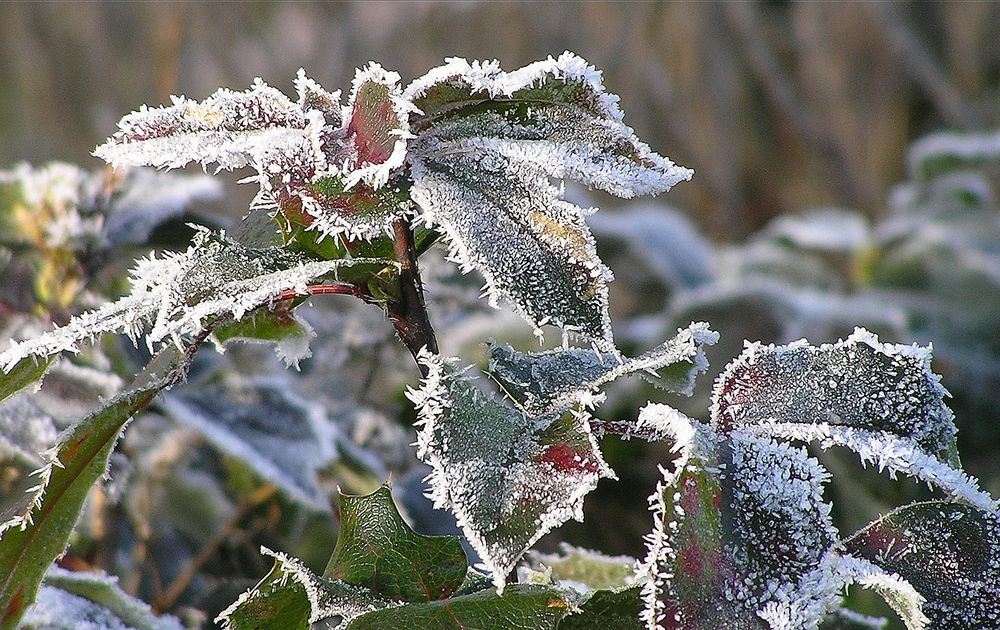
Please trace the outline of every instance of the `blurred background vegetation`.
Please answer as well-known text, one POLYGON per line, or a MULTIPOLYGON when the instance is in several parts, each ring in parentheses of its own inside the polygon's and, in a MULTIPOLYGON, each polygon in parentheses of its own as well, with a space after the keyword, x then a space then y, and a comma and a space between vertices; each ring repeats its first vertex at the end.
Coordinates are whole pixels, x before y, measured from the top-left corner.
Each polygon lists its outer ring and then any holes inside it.
MULTIPOLYGON (((935 343, 935 364, 953 394, 964 464, 995 495, 1000 494, 1000 147, 1000 45, 1000 3, 874 3, 440 2, 347 3, 16 2, 0 5, 0 169, 61 160, 92 170, 102 166, 89 152, 115 130, 117 119, 144 104, 159 105, 177 93, 201 100, 220 86, 243 90, 257 75, 288 94, 299 67, 328 89, 348 89, 355 69, 373 60, 411 80, 452 56, 500 60, 506 71, 570 49, 603 70, 609 90, 620 95, 626 120, 653 149, 696 171, 695 177, 654 202, 628 203, 570 188, 575 201, 608 209, 591 218, 601 255, 617 276, 611 299, 617 341, 628 353, 644 350, 695 318, 709 321, 723 336, 691 401, 664 400, 704 419, 712 380, 747 338, 779 343, 806 336, 816 343, 833 341, 861 323, 890 341, 935 343), (919 161, 909 149, 917 139, 942 130, 979 133, 991 150, 953 160, 954 141, 926 144, 919 161)), ((423 474, 411 450, 413 410, 401 393, 417 374, 380 316, 336 299, 310 317, 319 334, 301 374, 286 372, 266 350, 232 349, 221 358, 208 352, 187 386, 173 393, 130 429, 112 473, 120 481, 97 493, 64 565, 105 568, 155 607, 207 620, 268 569, 258 545, 289 551, 320 571, 331 549, 337 520, 277 486, 225 442, 260 444, 262 459, 303 448, 280 430, 317 414, 338 430, 338 461, 316 460, 322 490, 370 491, 389 475, 418 532, 455 531, 449 517, 421 500, 423 474), (229 413, 207 418, 229 431, 223 441, 175 409, 177 399, 209 411, 213 400, 228 400, 229 413), (263 399, 278 384, 288 398, 263 399)), ((65 288, 67 269, 81 270, 74 282, 104 299, 120 295, 135 243, 117 243, 114 254, 82 248, 24 254, 24 235, 0 234, 0 337, 38 330, 93 305, 77 295, 47 295, 45 269, 65 288)), ((552 551, 562 539, 611 553, 643 554, 641 537, 651 527, 646 503, 669 447, 622 442, 612 437, 601 446, 623 481, 603 483, 586 502, 586 522, 564 526, 538 545, 552 551)), ((534 338, 520 319, 483 308, 476 278, 460 278, 432 252, 421 260, 443 352, 482 361, 481 342, 491 335, 531 350, 534 338)), ((915 484, 891 484, 837 452, 820 455, 837 480, 829 492, 845 535, 892 506, 928 495, 915 484)), ((182 207, 199 200, 202 218, 231 224, 245 213, 254 189, 234 184, 240 174, 225 174, 224 193, 190 184, 182 207)), ((643 401, 661 395, 629 383, 611 390, 602 411, 608 419, 634 417, 643 401)), ((155 232, 143 246, 182 247, 185 240, 155 232)), ((141 359, 104 344, 113 365, 141 359)), ((55 373, 45 385, 65 407, 66 396, 55 373)), ((21 479, 13 472, 0 488, 9 500, 21 479)), ((134 199, 122 212, 131 216, 144 210, 134 199)))
POLYGON ((243 90, 256 75, 287 92, 299 66, 329 89, 348 85, 355 69, 372 60, 400 73, 405 83, 451 56, 500 60, 507 70, 570 49, 604 70, 608 88, 621 96, 628 123, 656 150, 697 171, 693 181, 672 191, 669 202, 688 211, 714 238, 744 237, 775 215, 820 205, 850 206, 878 216, 890 185, 902 178, 904 147, 914 138, 940 128, 967 130, 1000 124, 1000 3, 988 2, 837 3, 469 2, 414 1, 345 3, 181 2, 14 2, 0 8, 0 166, 60 159, 86 165, 92 148, 112 132, 119 117, 143 104, 161 104, 173 93, 201 99, 222 85, 243 90))

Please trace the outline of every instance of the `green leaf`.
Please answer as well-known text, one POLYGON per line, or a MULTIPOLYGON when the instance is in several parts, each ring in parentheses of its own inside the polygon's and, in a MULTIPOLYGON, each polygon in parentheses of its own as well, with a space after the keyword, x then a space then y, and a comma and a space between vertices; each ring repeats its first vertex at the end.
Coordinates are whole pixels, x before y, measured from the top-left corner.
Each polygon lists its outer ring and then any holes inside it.
MULTIPOLYGON (((234 630, 285 629, 306 629, 315 622, 333 618, 348 621, 364 613, 394 605, 362 587, 314 575, 297 560, 281 553, 262 548, 261 552, 274 558, 275 564, 271 571, 254 587, 242 595, 215 620, 225 628, 234 630)), ((340 622, 332 624, 334 628, 340 627, 340 622)))
POLYGON ((340 529, 335 550, 323 576, 367 588, 386 599, 400 599, 410 602, 427 602, 449 597, 461 586, 466 574, 468 560, 458 538, 453 536, 428 536, 417 534, 404 522, 395 505, 389 487, 384 485, 368 496, 339 495, 340 529))
POLYGON ((261 580, 247 596, 225 612, 215 621, 222 622, 223 627, 235 630, 251 629, 258 630, 307 630, 310 626, 311 605, 304 585, 296 580, 288 578, 280 563, 276 562, 270 573, 261 580))
POLYGON ((367 613, 356 618, 346 626, 346 630, 383 630, 387 628, 420 628, 424 630, 458 630, 476 628, 488 629, 501 628, 516 630, 554 630, 565 616, 570 613, 572 604, 558 591, 549 587, 520 585, 511 585, 501 595, 492 590, 425 603, 409 605, 367 613))
POLYGON ((51 356, 27 356, 15 363, 6 373, 0 372, 0 403, 27 386, 41 380, 51 366, 55 358, 51 356))
POLYGON ((1000 516, 964 504, 934 501, 912 504, 899 508, 875 521, 844 542, 847 553, 869 560, 886 571, 896 573, 911 584, 927 600, 922 609, 934 628, 977 628, 996 627, 1000 619, 1000 516))
POLYGON ((26 509, 0 525, 0 576, 0 627, 12 629, 34 599, 43 576, 51 564, 64 550, 90 488, 106 471, 110 454, 124 426, 131 417, 148 404, 159 391, 170 384, 170 380, 163 379, 153 384, 121 394, 76 424, 50 452, 48 463, 38 471, 39 481, 28 501, 26 509))
POLYGON ((592 630, 598 628, 602 630, 641 630, 645 627, 641 620, 643 605, 640 585, 618 590, 596 590, 579 605, 580 612, 566 617, 558 626, 558 630, 592 630))
POLYGON ((436 506, 451 509, 467 537, 491 573, 499 589, 519 558, 539 537, 571 518, 582 520, 583 497, 595 488, 601 477, 614 477, 598 450, 586 412, 569 412, 532 416, 480 391, 468 376, 454 366, 455 361, 424 352, 419 359, 429 369, 420 390, 407 393, 418 407, 420 429, 417 438, 418 457, 432 466, 431 496, 436 506))
POLYGON ((578 402, 582 395, 620 377, 637 372, 642 373, 654 383, 671 392, 690 394, 693 388, 695 376, 709 367, 702 346, 715 344, 719 335, 710 330, 707 324, 697 323, 679 331, 676 336, 639 357, 628 359, 616 353, 598 353, 588 349, 559 349, 538 353, 520 353, 507 346, 490 345, 489 373, 501 386, 503 391, 531 413, 543 413, 563 410, 578 402))

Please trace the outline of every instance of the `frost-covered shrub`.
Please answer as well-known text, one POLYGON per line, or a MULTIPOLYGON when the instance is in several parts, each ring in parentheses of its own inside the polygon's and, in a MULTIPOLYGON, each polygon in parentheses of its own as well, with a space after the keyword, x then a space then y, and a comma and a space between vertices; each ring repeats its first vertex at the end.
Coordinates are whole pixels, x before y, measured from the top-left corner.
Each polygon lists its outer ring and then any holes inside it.
MULTIPOLYGON (((872 627, 881 623, 843 607, 844 588, 855 583, 881 594, 909 627, 996 627, 1000 610, 1000 526, 997 503, 959 465, 952 417, 926 348, 885 344, 861 328, 836 345, 747 346, 717 380, 708 422, 702 423, 661 402, 646 403, 635 421, 601 417, 607 384, 636 374, 663 393, 690 395, 718 333, 697 321, 625 355, 617 345, 609 314, 609 270, 599 258, 585 209, 565 199, 562 181, 570 180, 626 198, 661 193, 693 175, 638 141, 595 68, 568 53, 507 74, 494 62, 449 61, 403 89, 398 76, 374 64, 358 72, 346 103, 300 73, 295 101, 258 80, 245 92, 221 90, 201 103, 177 97, 171 106, 134 111, 96 154, 116 166, 180 167, 192 161, 225 169, 251 167, 259 190, 247 219, 231 230, 196 226, 184 248, 141 257, 131 272, 128 293, 96 307, 74 293, 58 302, 72 316, 43 334, 23 336, 0 355, 0 415, 4 455, 38 463, 25 502, 0 524, 0 609, 6 626, 52 627, 63 610, 101 627, 178 626, 128 595, 143 584, 144 558, 173 579, 167 587, 153 579, 152 607, 182 613, 191 624, 212 607, 204 600, 175 607, 193 581, 210 582, 201 569, 226 532, 263 505, 260 525, 274 535, 261 553, 274 568, 217 615, 225 627, 476 628, 751 628, 872 627), (643 562, 565 546, 555 555, 529 551, 542 535, 583 514, 583 501, 601 479, 617 477, 601 450, 607 434, 669 444, 674 453, 649 501, 654 520, 643 562), (418 535, 405 521, 385 480, 398 454, 372 434, 400 436, 365 399, 374 386, 401 393, 405 366, 379 349, 387 338, 366 314, 382 312, 412 358, 421 383, 405 391, 416 412, 416 456, 425 466, 428 497, 453 515, 464 537, 418 535), (851 448, 865 465, 924 481, 944 495, 937 501, 905 505, 850 537, 837 532, 823 488, 831 476, 799 443, 851 448), (480 367, 465 367, 447 333, 438 345, 419 274, 427 271, 437 323, 458 327, 470 300, 432 249, 439 241, 461 271, 480 274, 489 306, 507 306, 528 323, 528 337, 558 336, 562 344, 544 351, 522 352, 518 332, 497 343, 504 326, 473 324, 455 337, 489 342, 480 367), (112 578, 53 567, 73 535, 94 541, 113 488, 97 485, 110 466, 125 471, 124 509, 137 543, 121 590, 112 578), (340 533, 317 552, 330 558, 321 573, 299 558, 316 552, 294 542, 329 505, 334 483, 372 491, 337 495, 340 533), (46 393, 60 376, 97 390, 98 408, 70 424, 52 415, 46 393), (368 309, 303 316, 298 307, 325 294, 354 297, 368 309), (301 378, 277 372, 241 341, 273 345, 285 364, 302 368, 301 378), (229 519, 190 498, 242 494, 229 519), (130 418, 143 413, 120 447, 132 457, 116 464, 116 444, 130 418), (371 369, 355 383, 347 365, 366 356, 371 369), (156 546, 161 536, 178 546, 183 563, 156 546), (205 341, 222 355, 195 360, 205 341), (45 387, 34 396, 22 390, 46 377, 45 387), (215 459, 195 465, 207 442, 215 459), (198 554, 183 543, 209 538, 198 554), (480 386, 480 370, 497 386, 480 386)), ((106 205, 91 209, 77 194, 43 225, 86 225, 53 242, 74 254, 116 216, 106 205)), ((709 281, 697 266, 674 261, 676 286, 696 287, 709 281)), ((133 214, 117 230, 147 242, 152 230, 133 214)), ((161 216, 177 214, 195 195, 177 194, 161 216)), ((17 196, 30 199, 26 170, 17 196)))

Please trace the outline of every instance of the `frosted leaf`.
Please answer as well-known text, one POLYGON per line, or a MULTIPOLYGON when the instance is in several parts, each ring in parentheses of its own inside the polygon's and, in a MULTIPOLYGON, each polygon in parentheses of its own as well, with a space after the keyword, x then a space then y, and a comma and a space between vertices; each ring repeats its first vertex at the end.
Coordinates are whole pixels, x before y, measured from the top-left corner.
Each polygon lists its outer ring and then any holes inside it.
POLYGON ((507 575, 524 552, 543 535, 571 518, 582 520, 582 498, 596 487, 599 478, 614 476, 599 453, 586 413, 574 411, 532 417, 480 391, 468 376, 454 366, 455 361, 425 352, 419 358, 428 370, 420 389, 407 392, 419 412, 417 456, 432 467, 430 497, 437 508, 450 508, 468 539, 488 568, 498 589, 502 589, 507 575))
POLYGON ((611 350, 611 335, 607 312, 607 283, 611 275, 597 256, 593 238, 583 219, 588 212, 562 200, 562 190, 549 184, 549 177, 574 179, 624 197, 664 192, 693 173, 650 151, 622 121, 616 98, 604 91, 599 72, 569 52, 557 60, 549 59, 506 74, 496 62, 472 63, 456 58, 411 84, 404 93, 422 113, 413 115, 412 125, 418 136, 409 143, 413 198, 424 209, 422 219, 446 233, 454 257, 466 270, 475 269, 484 275, 491 304, 507 299, 525 319, 537 326, 549 322, 590 337, 611 350))
POLYGON ((925 502, 902 507, 872 523, 846 541, 845 546, 849 553, 865 558, 887 571, 897 573, 908 581, 927 600, 922 609, 935 628, 1000 628, 1000 519, 996 512, 986 512, 959 503, 925 502))
POLYGON ((346 234, 351 237, 369 238, 383 234, 391 221, 409 210, 399 189, 379 191, 405 160, 410 105, 402 98, 397 76, 374 64, 358 72, 348 106, 341 111, 339 92, 329 93, 300 71, 296 81, 298 104, 257 78, 249 90, 240 93, 223 88, 201 103, 175 96, 173 106, 140 109, 119 121, 120 130, 94 153, 114 165, 139 165, 173 169, 195 160, 204 165, 214 163, 226 171, 251 165, 258 173, 244 181, 255 181, 261 186, 252 208, 280 208, 291 221, 316 229, 323 235, 346 234))
POLYGON ((723 558, 722 523, 720 510, 722 491, 716 475, 718 471, 717 436, 709 427, 685 417, 666 405, 649 404, 640 411, 639 424, 656 428, 665 440, 672 442, 671 449, 676 455, 671 469, 661 467, 662 478, 649 498, 650 510, 653 514, 653 529, 646 537, 647 555, 638 568, 639 575, 644 577, 642 595, 645 602, 641 620, 650 629, 663 627, 706 628, 729 627, 731 621, 743 617, 752 620, 744 627, 760 627, 749 616, 738 613, 734 602, 723 598, 723 558))
POLYGON ((494 152, 535 165, 554 177, 574 179, 623 197, 664 192, 680 181, 690 179, 692 172, 653 152, 622 121, 623 115, 618 106, 618 97, 605 91, 600 72, 576 55, 566 52, 555 60, 550 58, 509 73, 501 71, 497 62, 469 62, 455 57, 408 86, 405 94, 423 114, 414 117, 413 127, 423 136, 439 138, 449 143, 452 150, 463 148, 494 152))
POLYGON ((477 270, 484 276, 491 305, 497 307, 500 299, 510 302, 517 312, 536 327, 549 323, 586 335, 610 352, 612 348, 607 282, 613 277, 597 256, 595 241, 584 221, 584 210, 559 199, 559 191, 548 184, 548 178, 534 166, 518 163, 499 155, 468 152, 423 158, 410 167, 414 182, 410 195, 424 209, 421 218, 447 235, 453 258, 461 264, 463 271, 477 270))
POLYGON ((19 627, 27 629, 104 630, 180 630, 184 628, 177 619, 169 616, 157 617, 147 604, 127 594, 119 587, 117 578, 103 574, 71 572, 54 565, 48 571, 35 603, 27 611, 19 627))
POLYGON ((539 353, 520 353, 507 346, 490 345, 490 374, 501 386, 503 390, 530 413, 543 413, 563 410, 579 402, 583 395, 622 376, 637 372, 643 373, 653 383, 669 391, 691 395, 696 375, 709 367, 702 346, 715 344, 719 336, 704 323, 694 323, 686 328, 680 329, 675 337, 638 357, 629 359, 615 353, 600 353, 583 349, 555 350, 539 353))
POLYGON ((320 405, 298 398, 281 383, 265 381, 238 386, 210 385, 190 394, 167 394, 160 405, 175 421, 195 429, 221 451, 242 461, 263 478, 275 483, 291 497, 316 510, 329 511, 329 500, 319 483, 318 472, 338 457, 338 443, 344 438, 320 405))
POLYGON ((273 557, 276 562, 271 572, 254 587, 243 594, 214 620, 225 629, 239 630, 256 628, 267 622, 276 623, 284 627, 304 627, 320 621, 326 621, 325 627, 335 630, 364 613, 397 605, 378 597, 366 588, 316 576, 297 559, 262 547, 262 554, 273 557))
POLYGON ((678 455, 671 470, 663 469, 663 477, 649 501, 654 517, 653 531, 647 537, 647 555, 639 570, 649 579, 643 587, 644 608, 643 619, 647 627, 736 628, 763 627, 757 615, 789 601, 800 605, 793 612, 802 623, 787 628, 813 627, 837 603, 842 581, 818 580, 816 574, 837 537, 830 518, 830 505, 822 501, 823 486, 829 475, 803 451, 738 431, 726 437, 664 405, 649 404, 640 412, 640 424, 658 430, 678 455))
POLYGON ((173 97, 173 105, 160 108, 143 108, 122 118, 117 132, 95 151, 96 156, 116 165, 136 165, 175 168, 196 160, 202 164, 217 163, 220 168, 230 170, 251 164, 264 147, 279 145, 293 145, 298 140, 313 134, 318 143, 322 120, 310 120, 309 114, 276 89, 257 79, 248 91, 238 92, 223 88, 200 103, 183 97, 173 97))
POLYGON ((40 465, 42 460, 39 454, 48 449, 56 440, 58 432, 52 418, 35 403, 25 392, 0 402, 0 461, 18 458, 28 465, 40 465))
POLYGON ((147 328, 146 342, 148 346, 199 334, 209 322, 229 318, 237 320, 258 307, 267 304, 286 291, 303 292, 308 283, 329 274, 335 274, 339 267, 372 264, 383 266, 388 262, 363 259, 320 261, 311 261, 279 248, 252 249, 244 247, 219 235, 200 230, 188 251, 140 260, 131 275, 132 289, 130 294, 113 303, 75 317, 67 324, 35 339, 15 343, 0 355, 0 368, 8 372, 21 360, 30 356, 42 357, 67 351, 78 352, 80 342, 110 333, 125 334, 135 340, 147 328))
POLYGON ((885 433, 911 440, 929 453, 953 461, 955 450, 955 428, 952 414, 942 400, 946 393, 930 369, 930 352, 927 348, 880 343, 874 335, 862 329, 857 329, 846 341, 814 347, 803 340, 786 346, 748 344, 742 355, 730 363, 716 382, 712 406, 712 425, 723 431, 768 423, 828 424, 885 433))

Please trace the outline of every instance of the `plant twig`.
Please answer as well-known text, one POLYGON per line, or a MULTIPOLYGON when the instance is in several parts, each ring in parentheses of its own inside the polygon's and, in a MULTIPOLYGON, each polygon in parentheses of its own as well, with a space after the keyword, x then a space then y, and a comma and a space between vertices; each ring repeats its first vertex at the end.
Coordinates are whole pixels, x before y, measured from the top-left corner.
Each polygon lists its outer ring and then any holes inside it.
MULTIPOLYGON (((404 219, 397 219, 393 223, 395 259, 400 263, 398 300, 394 300, 387 305, 387 314, 394 327, 399 338, 416 360, 421 349, 425 348, 434 353, 438 352, 437 342, 427 314, 415 253, 413 233, 408 221, 404 219)), ((426 368, 420 365, 421 374, 426 376, 426 368)))
POLYGON ((209 561, 223 543, 238 527, 240 523, 254 509, 269 500, 277 492, 277 485, 270 483, 257 489, 246 502, 240 505, 236 512, 229 520, 199 551, 197 555, 189 562, 162 595, 155 598, 154 603, 154 609, 159 613, 170 609, 204 565, 209 561))

